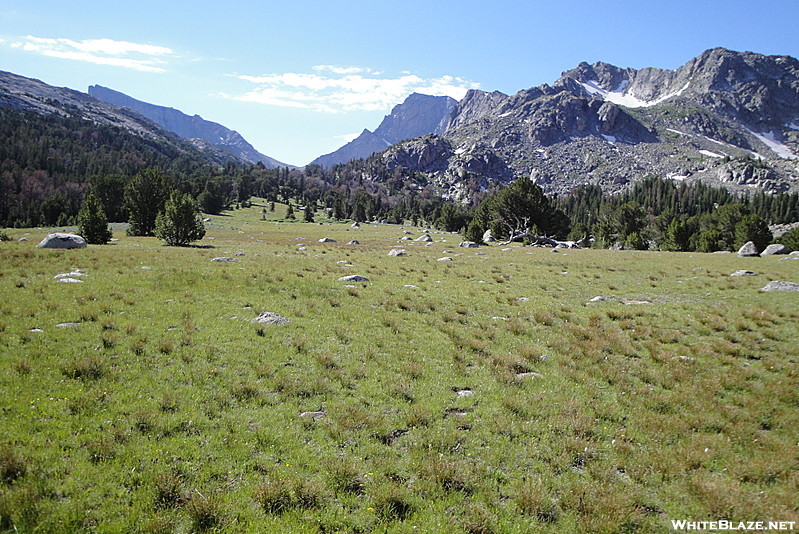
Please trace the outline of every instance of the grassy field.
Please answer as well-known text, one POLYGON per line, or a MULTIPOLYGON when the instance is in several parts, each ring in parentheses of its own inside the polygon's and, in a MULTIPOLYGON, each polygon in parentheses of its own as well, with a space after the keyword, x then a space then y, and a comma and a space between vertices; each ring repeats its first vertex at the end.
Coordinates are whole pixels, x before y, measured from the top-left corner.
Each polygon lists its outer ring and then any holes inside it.
POLYGON ((759 292, 769 280, 799 281, 799 262, 731 255, 529 248, 518 245, 461 249, 459 236, 432 232, 433 243, 398 240, 418 228, 388 226, 262 221, 261 204, 213 218, 198 248, 169 248, 153 238, 131 238, 116 230, 117 243, 68 251, 35 249, 47 230, 8 230, 14 241, 0 244, 0 529, 9 532, 205 532, 256 533, 409 532, 456 533, 671 532, 671 520, 799 521, 799 310, 797 294, 759 292), (277 313, 292 321, 285 325, 252 324, 261 311, 277 313), (53 276, 79 269, 86 273, 82 283, 58 283, 53 276), (366 275, 370 282, 338 282, 339 276, 366 275), (754 270, 759 276, 729 277, 738 269, 754 270), (407 256, 388 257, 391 248, 405 248, 407 256), (224 255, 235 262, 211 262, 224 255))

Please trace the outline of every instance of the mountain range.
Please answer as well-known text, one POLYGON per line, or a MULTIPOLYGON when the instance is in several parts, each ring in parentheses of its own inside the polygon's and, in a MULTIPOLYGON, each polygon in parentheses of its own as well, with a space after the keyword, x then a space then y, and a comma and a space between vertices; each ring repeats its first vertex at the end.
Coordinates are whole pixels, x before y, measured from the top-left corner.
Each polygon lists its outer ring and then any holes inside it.
MULTIPOLYGON (((380 164, 389 172, 399 167, 425 174, 444 198, 466 200, 495 181, 506 183, 522 176, 530 176, 548 193, 564 193, 582 184, 597 184, 607 191, 617 191, 650 175, 688 182, 697 180, 737 190, 758 188, 768 192, 799 191, 799 60, 788 56, 770 56, 717 48, 708 50, 675 70, 622 68, 605 63, 583 63, 563 73, 558 80, 512 94, 471 90, 459 102, 447 97, 412 94, 388 114, 373 132, 365 128, 359 137, 334 152, 315 159, 312 163, 326 167, 379 153, 380 164)), ((48 115, 76 117, 121 128, 140 137, 163 140, 183 152, 197 150, 206 161, 260 163, 268 167, 287 166, 258 152, 234 130, 173 109, 142 102, 115 91, 94 84, 86 94, 0 71, 0 106, 48 115)))
POLYGON ((531 176, 549 193, 565 192, 582 183, 597 184, 609 191, 619 190, 631 182, 652 175, 682 181, 701 180, 734 189, 761 188, 771 193, 799 189, 799 61, 789 56, 771 56, 716 48, 705 52, 676 70, 619 68, 605 63, 581 64, 565 73, 551 86, 545 84, 510 95, 472 90, 453 108, 444 132, 398 143, 383 153, 383 159, 389 170, 398 166, 424 172, 452 199, 469 196, 469 188, 484 187, 492 180, 507 182, 521 176, 531 176))
POLYGON ((262 163, 266 168, 291 167, 259 152, 237 132, 217 123, 206 120, 198 115, 191 116, 172 108, 152 104, 137 100, 120 92, 98 85, 93 85, 88 88, 88 94, 97 99, 118 107, 131 109, 184 139, 200 139, 227 151, 248 163, 262 163))
POLYGON ((310 162, 325 167, 330 167, 335 164, 368 157, 375 152, 381 152, 397 142, 429 134, 442 134, 447 126, 450 113, 458 102, 449 96, 433 96, 413 93, 401 104, 395 106, 374 132, 366 129, 355 139, 332 153, 321 156, 310 162))

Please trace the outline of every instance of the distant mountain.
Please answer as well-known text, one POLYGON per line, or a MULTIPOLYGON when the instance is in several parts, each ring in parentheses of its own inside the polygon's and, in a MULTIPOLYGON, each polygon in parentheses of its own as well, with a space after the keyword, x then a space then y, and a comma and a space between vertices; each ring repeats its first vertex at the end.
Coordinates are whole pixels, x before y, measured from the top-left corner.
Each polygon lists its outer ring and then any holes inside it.
POLYGON ((97 85, 93 85, 88 88, 88 95, 118 107, 125 107, 133 110, 179 136, 186 139, 200 139, 230 152, 245 161, 251 163, 262 162, 266 168, 285 167, 289 166, 259 152, 237 132, 229 129, 222 125, 204 119, 198 115, 191 116, 172 108, 155 105, 140 101, 114 90, 97 85))
POLYGON ((388 149, 382 156, 388 168, 400 166, 430 173, 431 180, 446 190, 445 196, 461 198, 495 180, 508 182, 520 176, 532 176, 548 192, 564 192, 583 183, 598 184, 608 191, 619 190, 631 182, 653 175, 684 181, 699 180, 738 189, 759 188, 773 192, 799 189, 799 61, 789 56, 767 56, 718 48, 709 50, 675 70, 648 68, 638 70, 621 68, 604 63, 581 64, 565 73, 551 86, 545 84, 509 95, 472 90, 452 109, 447 128, 441 134, 404 141, 388 149))
POLYGON ((386 115, 374 133, 366 129, 355 139, 332 153, 321 156, 310 163, 326 167, 356 159, 367 157, 376 152, 380 152, 400 141, 433 133, 443 133, 448 122, 450 113, 458 101, 446 96, 433 96, 413 93, 401 104, 395 105, 390 115, 386 115))

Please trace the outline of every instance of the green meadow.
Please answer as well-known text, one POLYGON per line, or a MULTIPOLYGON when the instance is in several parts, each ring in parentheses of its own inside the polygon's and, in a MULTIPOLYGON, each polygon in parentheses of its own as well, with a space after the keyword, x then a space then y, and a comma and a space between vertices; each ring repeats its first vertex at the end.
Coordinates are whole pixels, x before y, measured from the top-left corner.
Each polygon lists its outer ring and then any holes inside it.
POLYGON ((210 218, 205 238, 193 247, 167 247, 154 238, 132 238, 115 229, 115 243, 78 250, 35 249, 48 229, 7 230, 13 241, 0 243, 0 524, 2 532, 235 533, 530 533, 671 532, 672 520, 799 521, 799 310, 797 293, 759 291, 770 280, 799 281, 799 262, 721 254, 546 249, 514 245, 459 249, 460 235, 431 231, 432 243, 419 242, 421 228, 364 224, 359 229, 317 218, 323 224, 280 221, 258 204, 210 218), (250 322, 263 311, 289 318, 290 324, 264 325, 250 322), (59 283, 53 276, 79 270, 82 283, 59 283), (369 282, 339 282, 346 275, 365 275, 369 282), (389 257, 392 248, 405 248, 406 256, 389 257), (758 276, 729 277, 740 268, 758 276))

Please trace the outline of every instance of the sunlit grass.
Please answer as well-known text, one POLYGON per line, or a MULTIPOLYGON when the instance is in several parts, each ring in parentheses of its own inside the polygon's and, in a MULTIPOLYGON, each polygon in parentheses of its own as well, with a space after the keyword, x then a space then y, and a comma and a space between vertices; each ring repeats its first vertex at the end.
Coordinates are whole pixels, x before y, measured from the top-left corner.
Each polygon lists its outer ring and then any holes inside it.
POLYGON ((758 292, 768 280, 797 280, 794 264, 769 257, 753 261, 728 255, 567 250, 559 254, 528 247, 459 249, 460 236, 433 232, 433 244, 402 240, 407 257, 387 257, 409 227, 279 222, 284 206, 262 219, 263 202, 210 219, 207 237, 194 248, 166 248, 156 240, 117 235, 119 242, 76 251, 45 251, 33 247, 48 230, 7 230, 15 241, 0 243, 0 410, 0 530, 48 532, 406 532, 606 532, 658 532, 670 529, 670 519, 797 520, 799 417, 799 393, 796 366, 799 319, 795 295, 758 292), (267 310, 290 319, 286 326, 256 325, 249 321, 267 310), (52 277, 79 267, 89 273, 82 284, 60 284, 52 277), (348 274, 366 275, 371 282, 348 284, 337 280, 348 274), (744 263, 760 277, 729 278, 744 263), (222 255, 236 259, 228 264, 210 261, 222 255))

